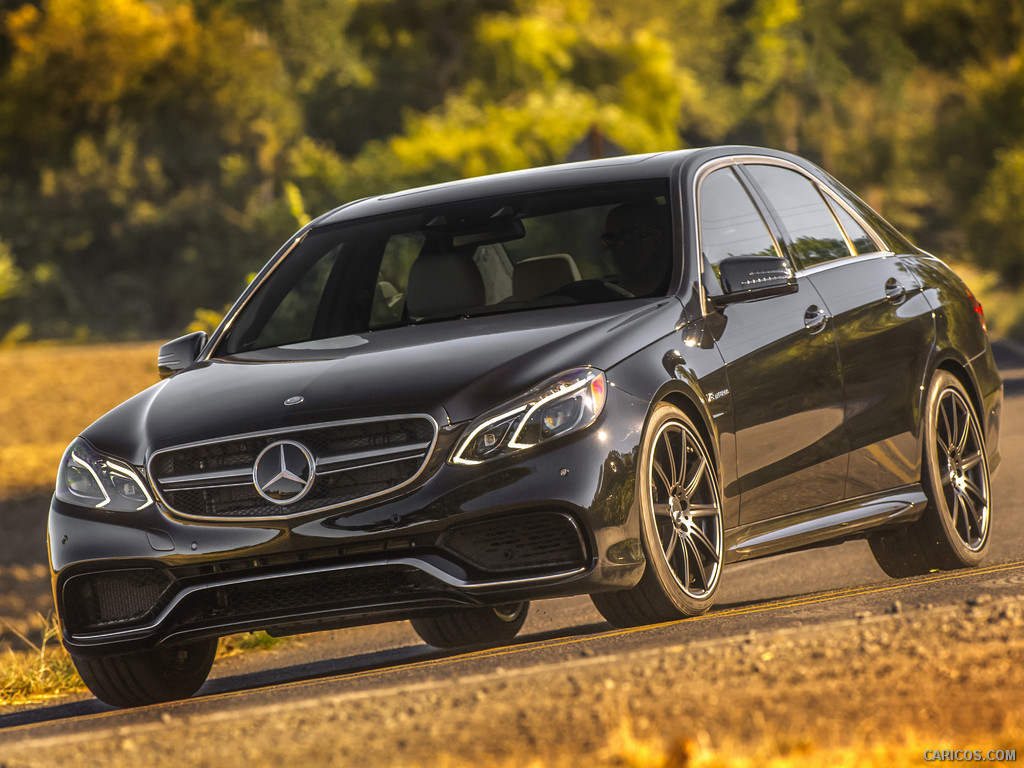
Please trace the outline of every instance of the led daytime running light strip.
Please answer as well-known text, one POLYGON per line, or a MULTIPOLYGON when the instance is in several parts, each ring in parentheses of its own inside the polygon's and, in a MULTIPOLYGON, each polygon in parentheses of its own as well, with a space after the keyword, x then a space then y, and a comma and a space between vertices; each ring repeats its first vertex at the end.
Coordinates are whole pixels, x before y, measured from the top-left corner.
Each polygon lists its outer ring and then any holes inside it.
POLYGON ((462 447, 456 456, 452 461, 455 463, 469 465, 476 465, 482 463, 480 460, 474 460, 463 457, 463 453, 473 445, 476 438, 482 431, 495 424, 505 420, 525 411, 528 406, 524 405, 518 408, 491 419, 477 427, 469 436, 462 441, 462 447))
MULTIPOLYGON (((110 472, 128 480, 136 486, 145 498, 145 503, 137 507, 135 511, 139 511, 151 505, 153 501, 144 484, 133 472, 108 461, 102 463, 110 472)), ((72 460, 78 465, 84 468, 91 475, 104 500, 94 506, 98 509, 102 509, 111 503, 111 497, 106 491, 103 483, 98 475, 89 463, 82 459, 72 450, 72 460)))

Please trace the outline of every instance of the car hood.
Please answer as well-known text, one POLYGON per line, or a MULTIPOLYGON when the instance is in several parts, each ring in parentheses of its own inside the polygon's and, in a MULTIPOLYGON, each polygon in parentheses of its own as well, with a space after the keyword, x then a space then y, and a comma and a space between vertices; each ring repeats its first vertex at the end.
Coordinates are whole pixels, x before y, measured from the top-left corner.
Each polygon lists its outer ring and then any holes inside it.
POLYGON ((673 330, 679 325, 683 309, 675 297, 525 312, 402 327, 276 348, 205 361, 157 384, 114 409, 82 433, 96 448, 141 465, 153 451, 174 445, 239 434, 338 420, 404 413, 429 413, 441 424, 466 421, 535 386, 544 379, 575 367, 591 366, 605 370, 673 330), (285 400, 299 396, 303 402, 286 407, 285 400))

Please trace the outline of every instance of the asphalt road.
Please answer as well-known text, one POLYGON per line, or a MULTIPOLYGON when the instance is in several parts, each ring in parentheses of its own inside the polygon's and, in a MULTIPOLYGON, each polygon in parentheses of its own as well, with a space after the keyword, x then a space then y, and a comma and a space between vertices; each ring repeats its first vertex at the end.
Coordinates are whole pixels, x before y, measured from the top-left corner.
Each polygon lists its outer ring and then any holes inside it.
POLYGON ((223 721, 227 735, 233 719, 248 720, 255 713, 297 707, 308 715, 318 700, 379 695, 390 697, 421 686, 458 685, 467 680, 548 668, 586 667, 595 660, 670 646, 722 643, 755 633, 775 633, 876 615, 971 602, 979 595, 1024 595, 1024 480, 1018 470, 1024 445, 1024 349, 1000 344, 996 353, 1007 385, 1001 448, 1003 462, 993 481, 993 539, 986 565, 979 569, 900 580, 888 579, 875 564, 864 541, 731 566, 725 572, 717 606, 706 617, 633 630, 615 630, 605 623, 585 597, 534 603, 526 625, 514 644, 502 648, 466 653, 442 653, 422 644, 406 622, 302 636, 268 652, 251 653, 218 661, 208 682, 193 700, 118 712, 85 694, 0 713, 0 765, 6 744, 39 746, 89 742, 108 734, 144 733, 181 718, 223 721))

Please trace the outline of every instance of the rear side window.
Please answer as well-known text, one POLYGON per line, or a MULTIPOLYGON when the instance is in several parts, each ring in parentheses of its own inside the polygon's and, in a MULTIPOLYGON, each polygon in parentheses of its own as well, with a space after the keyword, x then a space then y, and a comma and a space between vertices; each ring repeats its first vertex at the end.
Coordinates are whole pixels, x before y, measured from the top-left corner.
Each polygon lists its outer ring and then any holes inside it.
POLYGON ((846 209, 831 199, 830 205, 858 254, 878 253, 878 247, 875 242, 859 223, 850 214, 846 209))
POLYGON ((800 268, 805 268, 836 259, 848 257, 851 253, 843 234, 833 214, 815 185, 803 175, 777 166, 752 164, 744 166, 760 188, 788 234, 789 246, 800 268))
MULTIPOLYGON (((728 167, 711 172, 701 183, 699 194, 699 212, 701 249, 705 264, 718 280, 720 275, 719 266, 724 259, 736 256, 768 256, 781 257, 771 234, 762 216, 733 170, 728 167)), ((705 269, 706 280, 710 277, 705 269)))

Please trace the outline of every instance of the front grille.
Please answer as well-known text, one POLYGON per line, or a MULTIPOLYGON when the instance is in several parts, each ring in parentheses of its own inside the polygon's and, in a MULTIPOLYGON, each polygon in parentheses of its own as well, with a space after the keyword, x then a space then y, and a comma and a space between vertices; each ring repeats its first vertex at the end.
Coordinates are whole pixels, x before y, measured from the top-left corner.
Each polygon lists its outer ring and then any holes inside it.
POLYGON ((483 571, 504 573, 542 568, 546 569, 579 567, 585 564, 585 554, 581 537, 575 522, 566 514, 538 512, 517 515, 458 526, 448 530, 439 541, 442 547, 483 571))
POLYGON ((429 456, 436 434, 436 423, 428 416, 402 416, 345 422, 242 436, 158 451, 150 461, 150 474, 158 493, 165 504, 180 515, 197 518, 251 518, 282 517, 349 504, 388 492, 408 483, 421 472, 429 456), (271 444, 282 440, 293 441, 305 447, 314 460, 315 472, 311 487, 299 500, 290 504, 276 504, 261 496, 254 483, 253 467, 261 452, 271 444))
POLYGON ((138 624, 152 618, 169 603, 172 595, 173 578, 164 571, 150 568, 140 568, 77 576, 70 579, 63 589, 66 622, 74 632, 87 632, 113 628, 120 625, 138 624))

